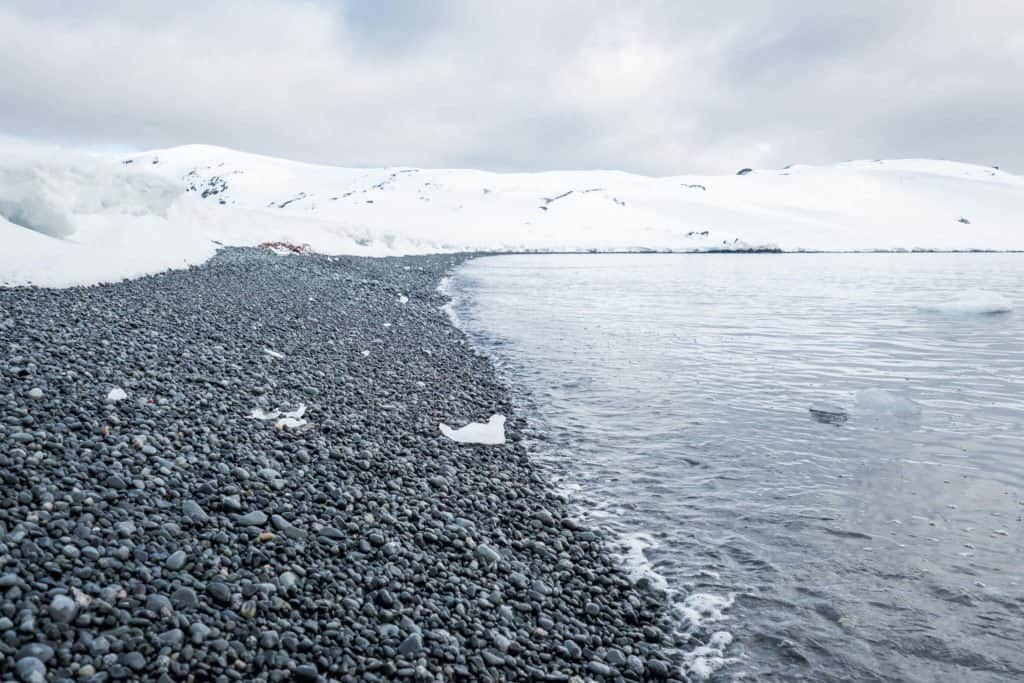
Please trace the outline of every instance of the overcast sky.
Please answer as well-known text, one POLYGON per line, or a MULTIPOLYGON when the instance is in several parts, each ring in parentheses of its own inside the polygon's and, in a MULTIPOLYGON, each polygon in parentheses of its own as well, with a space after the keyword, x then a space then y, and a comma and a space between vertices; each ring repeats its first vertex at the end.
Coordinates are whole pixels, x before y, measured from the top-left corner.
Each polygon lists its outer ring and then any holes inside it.
POLYGON ((184 0, 166 1, 4 0, 0 5, 0 134, 96 148, 147 149, 197 142, 310 161, 357 166, 477 167, 498 170, 613 168, 658 175, 872 158, 923 157, 955 159, 1024 171, 1024 0, 737 1, 443 0, 184 0))

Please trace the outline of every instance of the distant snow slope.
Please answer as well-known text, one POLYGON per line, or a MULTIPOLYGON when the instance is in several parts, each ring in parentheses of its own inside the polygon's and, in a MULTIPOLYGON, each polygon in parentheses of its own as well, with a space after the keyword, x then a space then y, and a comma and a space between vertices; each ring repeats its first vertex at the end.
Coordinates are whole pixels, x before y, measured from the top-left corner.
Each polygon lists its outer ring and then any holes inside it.
POLYGON ((22 146, 0 150, 0 283, 58 286, 120 279, 204 261, 221 245, 250 245, 273 241, 307 244, 319 252, 381 255, 463 250, 656 250, 777 249, 787 250, 1024 249, 1024 178, 993 169, 951 162, 918 160, 860 162, 750 172, 743 175, 652 178, 611 171, 585 171, 501 174, 470 170, 353 169, 311 165, 206 146, 188 146, 115 158, 22 146))

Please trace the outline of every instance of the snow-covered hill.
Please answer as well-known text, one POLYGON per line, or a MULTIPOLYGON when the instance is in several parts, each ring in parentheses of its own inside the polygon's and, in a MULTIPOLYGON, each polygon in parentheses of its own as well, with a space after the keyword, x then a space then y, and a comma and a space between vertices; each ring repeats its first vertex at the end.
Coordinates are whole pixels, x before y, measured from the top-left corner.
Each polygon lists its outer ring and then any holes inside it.
POLYGON ((377 255, 464 250, 668 250, 771 249, 792 250, 1024 250, 1024 178, 991 168, 929 160, 861 161, 828 166, 795 166, 781 170, 756 170, 735 175, 652 178, 611 171, 513 173, 405 168, 353 169, 311 165, 206 146, 189 146, 115 158, 25 147, 2 151, 0 172, 0 282, 56 286, 111 280, 197 263, 209 257, 221 245, 253 245, 273 240, 307 245, 320 252, 377 255))

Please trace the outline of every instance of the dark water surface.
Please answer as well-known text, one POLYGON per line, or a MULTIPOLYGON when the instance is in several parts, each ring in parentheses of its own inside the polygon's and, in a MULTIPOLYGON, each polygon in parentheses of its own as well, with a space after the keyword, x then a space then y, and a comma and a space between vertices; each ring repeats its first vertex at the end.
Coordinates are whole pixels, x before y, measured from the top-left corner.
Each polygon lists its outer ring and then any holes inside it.
POLYGON ((452 277, 453 311, 478 346, 494 356, 542 437, 533 446, 584 515, 618 534, 622 554, 633 568, 664 582, 678 606, 680 629, 716 633, 710 645, 688 653, 691 671, 718 680, 780 680, 1021 681, 1024 672, 1024 310, 999 314, 941 313, 922 308, 970 288, 993 290, 1024 306, 1024 255, 948 254, 812 255, 569 255, 489 257, 467 263, 452 277))

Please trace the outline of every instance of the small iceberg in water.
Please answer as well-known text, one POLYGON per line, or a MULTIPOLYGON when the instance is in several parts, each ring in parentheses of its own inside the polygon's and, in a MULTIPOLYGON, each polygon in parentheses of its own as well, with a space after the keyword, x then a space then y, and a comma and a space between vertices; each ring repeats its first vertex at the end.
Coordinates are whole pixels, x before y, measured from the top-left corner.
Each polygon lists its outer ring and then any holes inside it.
POLYGON ((858 411, 877 416, 904 418, 911 418, 920 415, 920 406, 906 395, 877 388, 872 388, 856 392, 856 402, 858 411))
POLYGON ((504 426, 506 419, 503 415, 494 414, 490 417, 487 423, 470 423, 458 429, 454 429, 442 422, 439 426, 440 430, 443 435, 452 440, 461 443, 492 445, 505 444, 505 435, 504 426))
POLYGON ((1013 310, 1013 303, 1001 294, 991 291, 972 289, 963 291, 951 300, 935 303, 920 305, 921 310, 932 312, 950 314, 990 314, 1007 313, 1013 310))

